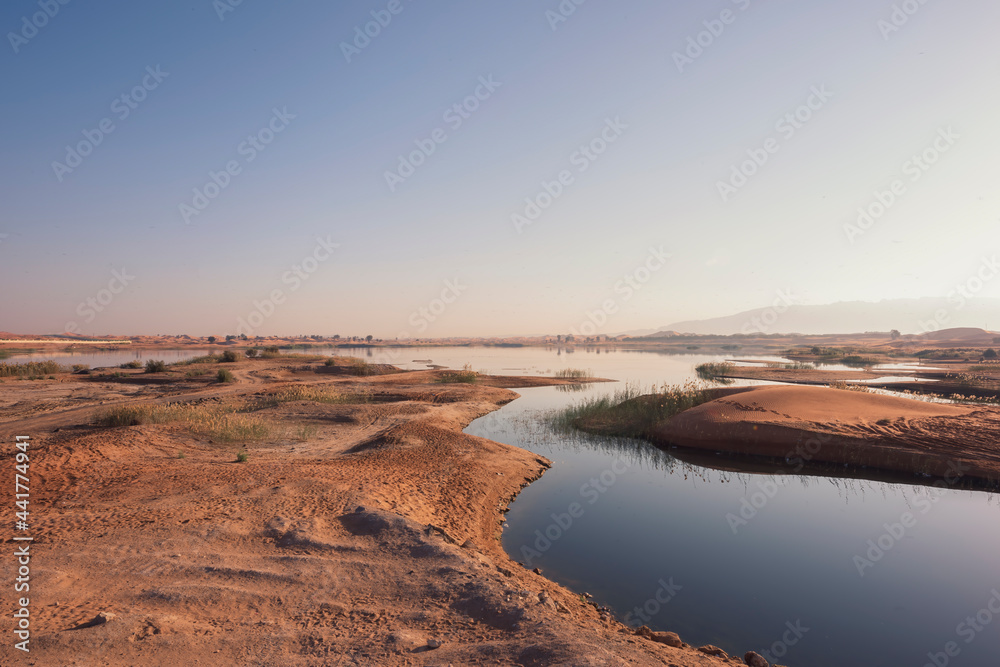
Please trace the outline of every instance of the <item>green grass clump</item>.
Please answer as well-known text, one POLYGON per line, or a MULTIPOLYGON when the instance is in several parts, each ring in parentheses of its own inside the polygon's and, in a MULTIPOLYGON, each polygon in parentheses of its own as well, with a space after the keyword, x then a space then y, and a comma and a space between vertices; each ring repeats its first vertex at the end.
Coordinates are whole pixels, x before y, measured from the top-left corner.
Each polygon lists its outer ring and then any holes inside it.
POLYGON ((730 384, 732 381, 726 377, 733 372, 735 368, 733 364, 726 362, 720 363, 707 363, 699 364, 695 369, 700 379, 730 384))
POLYGON ((151 359, 146 361, 145 368, 145 373, 158 373, 166 371, 166 363, 162 360, 153 360, 151 359))
POLYGON ((15 363, 11 364, 5 363, 0 363, 0 377, 39 378, 48 375, 61 372, 66 370, 54 361, 50 361, 15 363))
POLYGON ((235 381, 235 378, 231 371, 224 369, 220 369, 217 373, 216 380, 217 378, 217 382, 224 383, 231 383, 235 381))
POLYGON ((567 379, 583 379, 592 377, 592 373, 581 369, 567 368, 569 369, 561 369, 555 373, 555 377, 567 379))
POLYGON ((713 399, 716 394, 715 390, 691 381, 681 385, 664 385, 645 393, 636 385, 627 385, 611 394, 587 399, 556 414, 552 421, 556 428, 562 430, 577 429, 603 435, 643 438, 649 436, 656 427, 683 411, 713 399))
POLYGON ((237 456, 236 461, 239 463, 243 463, 247 462, 249 457, 248 452, 244 449, 242 449, 237 452, 237 456))
POLYGON ((447 371, 435 380, 439 383, 461 383, 472 384, 477 382, 478 378, 478 374, 473 371, 447 371))

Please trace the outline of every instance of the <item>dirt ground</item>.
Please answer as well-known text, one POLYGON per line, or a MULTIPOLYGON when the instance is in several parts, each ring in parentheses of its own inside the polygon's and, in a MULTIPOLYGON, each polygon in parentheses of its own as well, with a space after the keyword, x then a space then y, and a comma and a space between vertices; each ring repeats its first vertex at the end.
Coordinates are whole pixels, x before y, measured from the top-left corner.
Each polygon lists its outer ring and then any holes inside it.
POLYGON ((0 663, 10 665, 669 665, 679 667, 742 664, 742 659, 714 657, 665 635, 640 636, 582 597, 511 561, 498 542, 505 509, 521 488, 542 474, 550 463, 526 451, 461 433, 469 422, 516 398, 512 388, 567 382, 540 378, 481 378, 474 384, 440 384, 442 371, 421 371, 361 377, 286 358, 205 365, 208 375, 188 378, 185 366, 163 373, 128 372, 119 378, 61 374, 53 380, 0 382, 0 457, 12 514, 16 435, 30 435, 30 530, 18 534, 9 518, 0 574, 7 583, 17 576, 12 536, 30 534, 30 654, 13 648, 12 625, 15 595, 5 582, 0 663), (95 426, 95 415, 117 405, 182 403, 221 408, 240 405, 271 392, 308 385, 342 392, 342 402, 295 400, 257 409, 252 416, 269 426, 273 435, 245 447, 246 462, 237 462, 238 443, 224 442, 182 424, 156 423, 114 427, 95 426), (213 376, 219 367, 232 369, 237 382, 216 383, 213 376))

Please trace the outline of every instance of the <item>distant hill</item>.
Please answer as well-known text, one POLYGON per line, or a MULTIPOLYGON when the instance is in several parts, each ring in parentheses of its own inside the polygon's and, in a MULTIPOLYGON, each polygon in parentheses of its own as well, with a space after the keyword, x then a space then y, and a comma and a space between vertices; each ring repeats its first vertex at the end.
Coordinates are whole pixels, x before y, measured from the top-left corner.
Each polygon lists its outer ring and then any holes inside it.
POLYGON ((998 333, 972 327, 959 327, 930 332, 920 335, 918 339, 926 341, 943 342, 968 345, 988 345, 993 343, 994 339, 1000 337, 998 333))
POLYGON ((772 333, 839 334, 897 330, 904 334, 919 334, 940 329, 952 329, 966 327, 982 329, 1000 326, 1000 299, 986 298, 970 300, 961 306, 945 298, 924 298, 920 299, 899 299, 876 302, 843 302, 821 305, 789 305, 781 313, 775 308, 760 308, 722 317, 672 323, 647 337, 661 337, 678 332, 707 335, 728 335, 740 333, 772 333))

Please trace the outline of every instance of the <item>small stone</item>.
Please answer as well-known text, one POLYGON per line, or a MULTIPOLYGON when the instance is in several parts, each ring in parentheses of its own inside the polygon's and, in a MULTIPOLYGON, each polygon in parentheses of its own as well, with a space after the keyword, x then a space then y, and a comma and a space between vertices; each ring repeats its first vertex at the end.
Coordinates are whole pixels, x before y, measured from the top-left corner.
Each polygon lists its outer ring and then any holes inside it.
POLYGON ((431 639, 426 642, 429 649, 436 649, 441 647, 443 642, 437 639, 431 639))
POLYGON ((749 651, 744 656, 744 661, 748 667, 769 667, 768 661, 755 652, 749 651))
POLYGON ((111 612, 101 611, 97 615, 93 620, 94 625, 101 625, 109 622, 117 617, 117 615, 111 612))

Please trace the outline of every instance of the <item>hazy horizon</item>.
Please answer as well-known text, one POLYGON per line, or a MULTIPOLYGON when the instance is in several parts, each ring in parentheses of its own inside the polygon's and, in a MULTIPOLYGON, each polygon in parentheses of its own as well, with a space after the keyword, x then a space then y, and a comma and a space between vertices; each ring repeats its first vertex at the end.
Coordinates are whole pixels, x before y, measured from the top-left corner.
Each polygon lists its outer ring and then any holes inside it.
MULTIPOLYGON (((144 6, 115 1, 99 5, 20 2, 0 9, 6 42, 0 68, 8 93, 2 103, 4 209, 0 222, 0 329, 15 333, 210 334, 329 334, 404 337, 491 336, 582 330, 608 334, 734 314, 783 302, 809 304, 925 298, 1000 298, 993 239, 996 229, 1000 92, 991 85, 1000 52, 991 35, 1000 7, 982 2, 770 5, 747 0, 676 6, 645 0, 615 6, 573 1, 425 4, 392 0, 315 7, 203 1, 189 6, 144 6)), ((949 326, 967 315, 956 307, 949 326)))

